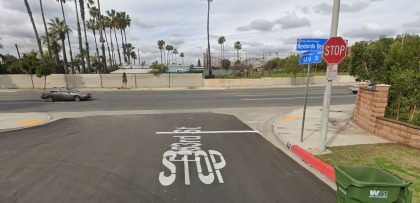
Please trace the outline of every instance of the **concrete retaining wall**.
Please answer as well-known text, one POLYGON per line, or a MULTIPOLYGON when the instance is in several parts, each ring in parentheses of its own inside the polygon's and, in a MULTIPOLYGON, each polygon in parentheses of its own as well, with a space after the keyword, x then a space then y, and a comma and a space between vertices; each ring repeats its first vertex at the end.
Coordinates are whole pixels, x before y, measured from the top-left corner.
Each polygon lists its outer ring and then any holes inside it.
MULTIPOLYGON (((302 77, 295 78, 277 77, 267 77, 259 79, 203 79, 202 74, 162 74, 158 75, 148 74, 127 74, 127 85, 122 84, 122 74, 71 74, 67 75, 59 74, 54 74, 47 77, 46 88, 60 87, 87 88, 154 88, 185 87, 193 88, 196 87, 224 88, 233 87, 256 87, 290 85, 302 85, 306 84, 306 78, 302 77)), ((28 89, 35 88, 40 89, 44 87, 44 78, 39 78, 33 75, 31 81, 31 75, 17 75, 0 75, 0 89, 28 89)), ((338 76, 334 83, 336 85, 347 85, 355 82, 354 78, 350 76, 338 76)), ((310 77, 309 85, 323 85, 325 82, 325 76, 310 77)))
POLYGON ((170 87, 203 87, 204 83, 203 80, 203 76, 200 74, 171 74, 170 77, 170 87))
POLYGON ((170 85, 169 78, 169 74, 161 74, 157 75, 149 74, 136 74, 137 86, 139 88, 168 88, 170 85))

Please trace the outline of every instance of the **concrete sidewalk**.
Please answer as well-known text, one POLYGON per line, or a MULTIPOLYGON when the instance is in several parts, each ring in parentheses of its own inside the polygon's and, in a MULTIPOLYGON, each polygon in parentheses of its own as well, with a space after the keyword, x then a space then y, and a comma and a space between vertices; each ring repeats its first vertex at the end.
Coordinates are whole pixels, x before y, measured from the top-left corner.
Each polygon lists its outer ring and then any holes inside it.
POLYGON ((50 120, 51 122, 51 116, 47 114, 43 113, 0 113, 0 132, 3 132, 15 130, 31 127, 48 123, 50 120))
MULTIPOLYGON (((289 146, 293 145, 297 145, 312 154, 320 154, 319 149, 320 135, 321 127, 322 107, 308 107, 306 113, 305 129, 303 138, 303 142, 301 142, 301 132, 303 112, 303 108, 294 110, 285 115, 277 117, 273 122, 273 129, 275 134, 284 144, 289 146)), ((336 146, 356 145, 361 144, 390 143, 390 141, 366 132, 354 125, 351 121, 354 105, 337 105, 335 106, 331 106, 330 111, 330 119, 328 131, 327 147, 336 146)))

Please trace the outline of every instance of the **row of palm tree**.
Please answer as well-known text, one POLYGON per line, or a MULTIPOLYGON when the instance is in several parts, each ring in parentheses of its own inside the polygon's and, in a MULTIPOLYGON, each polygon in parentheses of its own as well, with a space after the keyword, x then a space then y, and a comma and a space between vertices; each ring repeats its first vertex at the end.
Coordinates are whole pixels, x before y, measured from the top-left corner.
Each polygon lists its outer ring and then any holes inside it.
MULTIPOLYGON (((42 0, 39 0, 43 22, 45 30, 45 36, 41 37, 48 48, 48 56, 58 64, 60 63, 59 52, 63 50, 63 68, 59 71, 67 74, 69 65, 72 73, 75 73, 75 66, 79 72, 91 72, 91 63, 90 49, 87 36, 87 30, 92 30, 94 38, 96 50, 94 63, 98 65, 98 61, 103 61, 99 65, 102 72, 106 72, 108 67, 114 68, 119 65, 122 65, 122 60, 120 46, 123 51, 124 63, 131 63, 131 59, 137 59, 135 48, 132 44, 127 42, 126 29, 130 27, 131 23, 131 17, 124 12, 118 12, 113 9, 105 12, 106 16, 101 14, 100 4, 100 0, 74 0, 77 22, 77 29, 79 45, 79 55, 74 55, 71 45, 70 36, 71 30, 67 24, 64 6, 70 0, 55 0, 60 3, 63 21, 58 18, 54 18, 47 24, 44 13, 42 0), (67 60, 66 45, 65 43, 67 37, 68 48, 70 59, 70 64, 67 60), (86 21, 86 9, 85 4, 89 10, 90 18, 86 21), (99 53, 97 34, 99 34, 99 42, 103 53, 99 53), (108 50, 108 58, 109 66, 107 66, 105 42, 108 50), (114 44, 115 39, 118 58, 118 63, 115 55, 114 44), (121 36, 120 42, 117 36, 117 31, 119 31, 121 36), (83 37, 82 34, 82 27, 83 29, 83 37), (109 30, 109 35, 106 34, 109 30)), ((28 0, 24 0, 34 31, 38 46, 39 52, 43 56, 42 46, 41 42, 28 0)))
MULTIPOLYGON (((226 59, 224 57, 224 44, 226 41, 226 37, 222 36, 221 35, 218 39, 218 44, 221 46, 220 51, 221 49, 220 54, 220 60, 226 59)), ((239 50, 243 49, 242 48, 242 45, 240 41, 236 41, 234 44, 234 49, 236 49, 237 53, 237 60, 239 60, 239 50)))
POLYGON ((179 53, 177 49, 172 45, 168 44, 165 47, 166 42, 163 40, 158 40, 157 44, 159 49, 161 53, 161 64, 165 64, 163 62, 164 57, 165 58, 165 62, 167 65, 172 64, 177 64, 178 53, 180 55, 178 56, 182 59, 182 63, 184 63, 183 57, 184 59, 185 55, 183 52, 179 53), (165 51, 164 50, 168 51, 167 52, 166 57, 163 55, 165 55, 165 51))

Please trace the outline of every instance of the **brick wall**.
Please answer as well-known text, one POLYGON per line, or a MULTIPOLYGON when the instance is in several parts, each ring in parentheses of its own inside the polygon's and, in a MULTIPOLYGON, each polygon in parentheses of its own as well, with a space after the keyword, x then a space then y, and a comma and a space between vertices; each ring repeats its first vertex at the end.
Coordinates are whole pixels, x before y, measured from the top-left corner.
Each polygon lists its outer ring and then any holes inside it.
POLYGON ((353 117, 353 121, 361 128, 369 132, 393 141, 415 147, 420 149, 420 127, 386 118, 384 118, 384 115, 388 100, 389 85, 377 85, 374 90, 368 89, 366 83, 360 83, 353 117))

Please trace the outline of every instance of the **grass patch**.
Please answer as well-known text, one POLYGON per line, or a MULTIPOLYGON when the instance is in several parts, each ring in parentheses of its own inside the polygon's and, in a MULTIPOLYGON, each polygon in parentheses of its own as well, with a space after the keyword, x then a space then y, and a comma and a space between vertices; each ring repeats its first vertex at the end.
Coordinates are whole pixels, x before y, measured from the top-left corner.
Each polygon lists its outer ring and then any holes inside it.
POLYGON ((420 150, 399 144, 370 144, 368 145, 362 145, 346 146, 334 147, 328 148, 333 152, 329 154, 320 155, 316 156, 330 165, 362 165, 383 167, 404 178, 412 182, 411 188, 413 191, 413 203, 420 203, 420 150))

